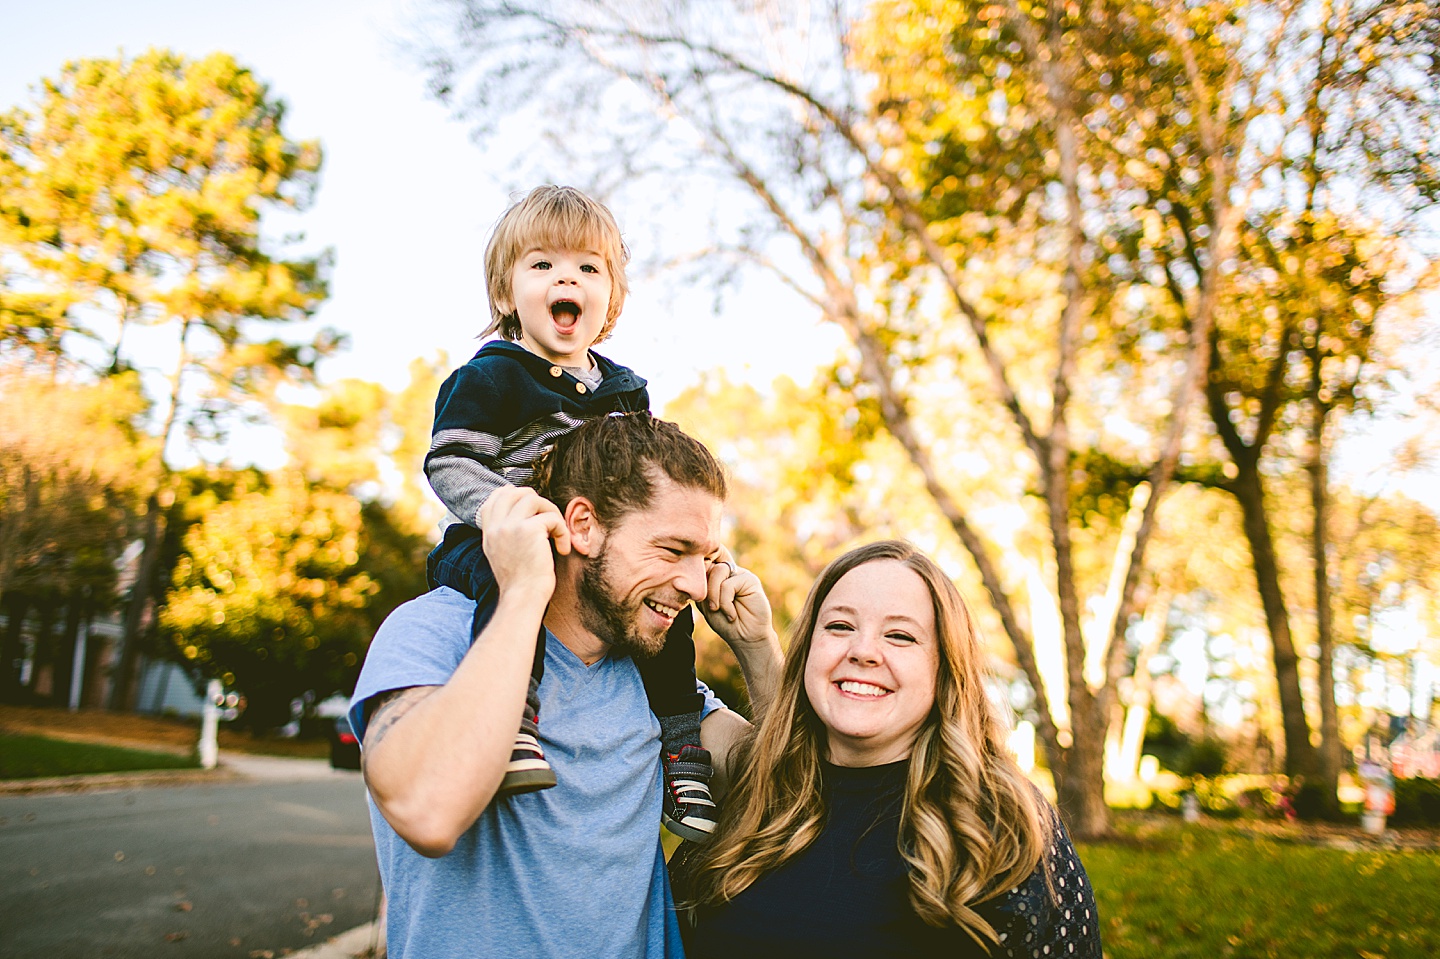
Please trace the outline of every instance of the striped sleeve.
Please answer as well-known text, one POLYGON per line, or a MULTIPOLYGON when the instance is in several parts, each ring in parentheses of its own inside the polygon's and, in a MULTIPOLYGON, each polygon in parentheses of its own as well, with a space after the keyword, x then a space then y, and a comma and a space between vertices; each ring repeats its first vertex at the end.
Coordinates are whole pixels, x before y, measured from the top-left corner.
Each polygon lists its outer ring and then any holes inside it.
POLYGON ((437 494, 454 515, 479 528, 478 510, 491 493, 503 485, 527 485, 534 479, 534 463, 559 438, 579 426, 585 418, 557 412, 527 424, 508 438, 472 430, 452 429, 436 432, 426 462, 427 475, 437 494))

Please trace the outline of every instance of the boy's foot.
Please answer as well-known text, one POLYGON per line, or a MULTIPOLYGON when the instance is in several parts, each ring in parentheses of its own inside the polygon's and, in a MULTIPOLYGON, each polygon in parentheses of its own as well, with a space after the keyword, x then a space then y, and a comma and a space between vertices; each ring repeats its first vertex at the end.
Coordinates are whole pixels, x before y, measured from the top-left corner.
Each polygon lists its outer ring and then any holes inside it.
POLYGON ((538 738, 538 695, 536 682, 532 679, 522 716, 520 728, 516 735, 511 757, 497 792, 498 796, 516 795, 554 787, 557 782, 553 769, 546 760, 538 738))
POLYGON ((713 773, 710 753, 701 747, 686 744, 674 755, 662 752, 662 762, 664 769, 664 793, 662 821, 671 832, 683 839, 701 843, 710 839, 717 825, 717 808, 710 791, 709 783, 713 773))

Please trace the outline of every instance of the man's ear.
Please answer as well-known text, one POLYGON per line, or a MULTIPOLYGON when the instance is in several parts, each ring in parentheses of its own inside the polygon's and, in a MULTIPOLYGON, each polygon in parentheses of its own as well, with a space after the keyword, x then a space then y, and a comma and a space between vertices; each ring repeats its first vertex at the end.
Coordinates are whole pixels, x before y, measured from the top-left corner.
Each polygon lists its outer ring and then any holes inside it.
POLYGON ((572 551, 584 556, 592 556, 597 554, 604 541, 604 529, 599 521, 592 503, 586 498, 577 496, 568 503, 564 511, 563 515, 569 531, 572 551))

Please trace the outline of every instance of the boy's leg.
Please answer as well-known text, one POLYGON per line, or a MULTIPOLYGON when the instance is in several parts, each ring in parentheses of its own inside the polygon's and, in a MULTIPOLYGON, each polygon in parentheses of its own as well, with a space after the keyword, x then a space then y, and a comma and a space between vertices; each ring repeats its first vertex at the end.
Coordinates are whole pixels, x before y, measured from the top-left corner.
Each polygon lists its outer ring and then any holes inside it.
POLYGON ((694 841, 704 841, 712 835, 717 823, 717 809, 708 787, 713 773, 710 755, 700 743, 700 715, 703 699, 696 686, 692 609, 687 606, 673 623, 663 648, 655 657, 637 661, 649 703, 661 726, 665 793, 662 819, 667 828, 680 837, 694 841))
MULTIPOLYGON (((538 735, 538 688, 543 676, 546 641, 543 626, 537 637, 525 704, 509 763, 496 794, 501 797, 535 791, 556 786, 555 774, 545 758, 538 735)), ((436 549, 442 555, 426 565, 435 583, 457 589, 477 602, 472 624, 472 643, 478 637, 493 615, 498 598, 497 585, 484 553, 479 531, 471 530, 473 536, 460 536, 451 549, 445 550, 452 540, 447 529, 446 543, 436 549)))

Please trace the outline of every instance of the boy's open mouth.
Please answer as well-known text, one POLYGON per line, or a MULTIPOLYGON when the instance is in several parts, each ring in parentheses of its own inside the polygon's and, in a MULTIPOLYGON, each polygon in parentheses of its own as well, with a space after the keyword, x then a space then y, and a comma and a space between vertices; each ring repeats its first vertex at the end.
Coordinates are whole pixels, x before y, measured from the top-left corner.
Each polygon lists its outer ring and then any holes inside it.
POLYGON ((550 312, 553 320, 562 327, 568 327, 574 325, 578 320, 580 313, 580 307, 578 303, 568 300, 560 300, 550 305, 550 312))

